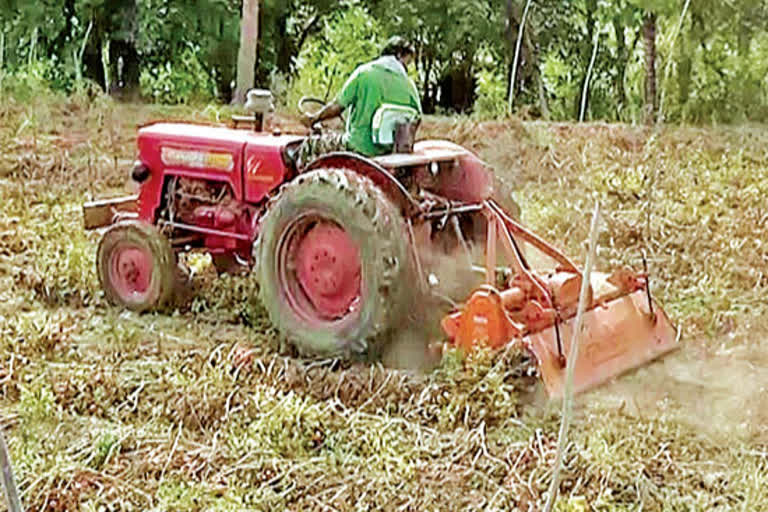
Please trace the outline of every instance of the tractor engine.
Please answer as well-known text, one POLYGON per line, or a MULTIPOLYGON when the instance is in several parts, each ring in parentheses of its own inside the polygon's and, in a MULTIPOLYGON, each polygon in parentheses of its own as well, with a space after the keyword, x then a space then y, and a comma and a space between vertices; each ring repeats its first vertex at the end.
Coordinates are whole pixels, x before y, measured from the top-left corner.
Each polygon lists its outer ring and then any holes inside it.
POLYGON ((175 177, 170 180, 167 186, 165 207, 161 212, 161 223, 173 230, 172 242, 177 245, 203 246, 215 257, 234 254, 244 261, 249 261, 251 242, 255 232, 258 213, 256 209, 235 199, 228 184, 223 182, 207 181, 175 177))

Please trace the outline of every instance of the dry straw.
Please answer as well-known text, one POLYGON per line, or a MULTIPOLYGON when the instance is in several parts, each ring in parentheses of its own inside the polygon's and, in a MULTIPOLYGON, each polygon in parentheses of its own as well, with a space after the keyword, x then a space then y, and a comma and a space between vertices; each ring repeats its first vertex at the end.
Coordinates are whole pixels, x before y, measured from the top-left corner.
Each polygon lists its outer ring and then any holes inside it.
MULTIPOLYGON (((132 159, 136 123, 155 118, 212 118, 223 113, 143 107, 41 96, 32 106, 5 101, 0 109, 0 195, 0 409, 23 500, 30 510, 203 510, 540 510, 544 505, 556 455, 559 414, 537 394, 535 368, 525 354, 509 351, 463 358, 451 352, 435 372, 424 374, 372 366, 301 360, 276 352, 277 343, 248 276, 222 278, 204 264, 194 278, 187 301, 166 314, 135 316, 108 307, 99 291, 93 265, 97 235, 82 233, 79 206, 89 193, 105 197, 126 192, 126 170, 113 162, 132 159)), ((479 123, 463 119, 428 122, 423 135, 447 138, 474 148, 512 184, 526 223, 578 259, 588 231, 587 213, 596 197, 600 202, 605 229, 599 233, 596 269, 622 264, 640 265, 640 250, 647 241, 653 289, 675 320, 683 323, 684 352, 620 379, 616 384, 576 400, 555 508, 567 510, 759 510, 768 508, 765 417, 759 387, 767 385, 765 351, 758 335, 768 286, 767 195, 768 134, 753 127, 662 129, 651 145, 645 129, 601 124, 479 123), (658 171, 653 180, 653 216, 647 225, 644 208, 652 168, 658 171)))

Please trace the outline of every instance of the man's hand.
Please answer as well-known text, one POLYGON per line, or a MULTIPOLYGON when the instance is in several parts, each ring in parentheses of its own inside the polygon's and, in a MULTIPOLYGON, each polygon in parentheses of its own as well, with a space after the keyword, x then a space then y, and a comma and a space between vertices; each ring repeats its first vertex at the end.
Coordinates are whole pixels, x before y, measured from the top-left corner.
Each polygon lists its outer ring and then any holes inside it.
POLYGON ((338 104, 334 102, 328 104, 319 111, 313 115, 309 114, 304 114, 301 119, 302 124, 310 128, 312 128, 316 123, 339 116, 344 109, 338 104))
POLYGON ((301 123, 308 128, 311 128, 317 121, 314 115, 308 114, 304 114, 301 118, 301 123))

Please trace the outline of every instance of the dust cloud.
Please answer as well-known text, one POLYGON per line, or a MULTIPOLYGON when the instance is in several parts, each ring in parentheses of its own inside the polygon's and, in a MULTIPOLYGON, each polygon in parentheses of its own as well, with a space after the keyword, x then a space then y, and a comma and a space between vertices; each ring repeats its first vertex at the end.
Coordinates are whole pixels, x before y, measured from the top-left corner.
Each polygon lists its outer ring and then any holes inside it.
MULTIPOLYGON (((593 391, 579 396, 577 400, 581 407, 592 405, 609 407, 636 417, 657 417, 661 414, 672 415, 681 422, 689 424, 704 434, 720 438, 734 436, 760 442, 768 442, 768 329, 761 329, 762 335, 751 335, 748 339, 696 340, 681 340, 680 349, 649 364, 625 374, 593 391)), ((466 299, 473 289, 483 283, 485 275, 477 270, 478 262, 482 261, 483 248, 474 247, 468 255, 461 251, 448 254, 437 251, 421 251, 422 265, 426 280, 431 281, 428 294, 414 289, 409 305, 408 321, 395 332, 381 359, 388 368, 424 372, 429 371, 439 364, 441 356, 440 348, 446 337, 439 325, 442 317, 466 299), (470 260, 477 267, 473 270, 470 260)), ((552 405, 540 394, 531 401, 546 408, 552 405)), ((545 262, 536 262, 535 267, 546 266, 545 262)))
POLYGON ((618 379, 611 384, 584 396, 579 401, 595 401, 623 408, 625 413, 640 417, 657 415, 659 411, 678 416, 679 420, 710 436, 737 437, 762 443, 768 440, 768 335, 762 335, 745 342, 737 343, 732 340, 712 341, 684 343, 680 350, 618 379))
POLYGON ((423 286, 418 289, 418 282, 413 282, 413 292, 409 297, 407 306, 408 314, 403 325, 394 332, 386 350, 382 356, 383 363, 388 367, 405 370, 428 371, 440 364, 442 343, 446 340, 440 325, 442 318, 466 300, 473 289, 483 283, 484 274, 473 268, 482 253, 482 247, 461 247, 450 253, 428 248, 420 251, 420 262, 423 286))

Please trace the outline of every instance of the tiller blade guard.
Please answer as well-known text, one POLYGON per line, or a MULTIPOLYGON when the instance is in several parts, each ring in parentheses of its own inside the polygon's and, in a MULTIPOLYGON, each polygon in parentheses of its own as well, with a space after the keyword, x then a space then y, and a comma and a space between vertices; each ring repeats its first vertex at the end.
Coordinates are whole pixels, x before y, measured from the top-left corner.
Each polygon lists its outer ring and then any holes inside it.
MULTIPOLYGON (((510 343, 522 343, 536 358, 544 385, 551 398, 562 396, 565 382, 566 362, 571 350, 582 274, 566 256, 512 219, 492 200, 483 204, 489 222, 486 255, 486 284, 472 293, 462 308, 446 316, 442 322, 443 329, 454 344, 467 352, 478 346, 499 348, 510 343), (521 240, 556 261, 558 267, 549 273, 531 269, 520 247, 521 240), (496 279, 497 245, 499 239, 510 257, 512 273, 510 279, 496 279)), ((636 273, 622 268, 610 274, 593 273, 583 320, 583 330, 576 339, 580 346, 574 373, 574 392, 583 392, 629 370, 639 367, 677 347, 676 331, 668 317, 651 296, 646 273, 636 273)))

